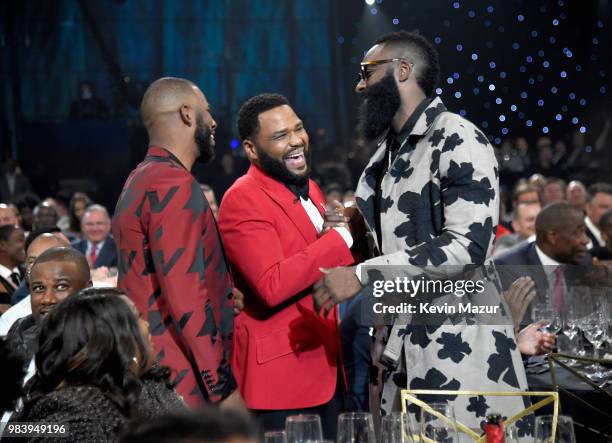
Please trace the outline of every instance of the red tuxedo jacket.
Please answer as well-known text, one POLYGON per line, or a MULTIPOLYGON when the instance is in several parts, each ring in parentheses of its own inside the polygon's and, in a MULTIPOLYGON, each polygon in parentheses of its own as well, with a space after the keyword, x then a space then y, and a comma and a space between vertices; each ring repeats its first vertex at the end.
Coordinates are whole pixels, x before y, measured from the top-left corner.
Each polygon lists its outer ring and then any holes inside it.
MULTIPOLYGON (((314 313, 311 286, 321 278, 320 267, 346 266, 354 262, 351 252, 338 232, 332 230, 318 239, 316 229, 300 202, 285 185, 268 176, 256 166, 251 166, 246 175, 239 178, 225 194, 219 210, 219 229, 236 284, 245 294, 245 309, 235 320, 232 368, 240 390, 249 408, 273 410, 304 408, 323 404, 331 399, 335 391, 338 371, 339 347, 337 312, 324 319, 314 313)), ((320 212, 324 212, 324 196, 314 182, 310 181, 309 196, 320 212)))

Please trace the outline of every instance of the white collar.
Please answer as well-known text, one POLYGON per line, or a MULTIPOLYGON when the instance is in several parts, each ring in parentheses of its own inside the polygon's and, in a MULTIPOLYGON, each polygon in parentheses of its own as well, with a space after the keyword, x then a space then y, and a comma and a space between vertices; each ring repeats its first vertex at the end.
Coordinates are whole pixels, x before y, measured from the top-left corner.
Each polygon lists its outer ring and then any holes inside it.
POLYGON ((12 282, 10 279, 11 274, 15 272, 19 274, 19 272, 18 268, 13 268, 12 270, 3 265, 0 264, 0 276, 12 282))
POLYGON ((546 274, 551 274, 557 267, 561 265, 561 263, 546 255, 536 244, 535 246, 538 257, 543 267, 546 274))
MULTIPOLYGON (((106 239, 104 239, 104 240, 96 244, 95 243, 96 251, 97 252, 99 252, 105 243, 106 239)), ((91 251, 91 249, 94 245, 94 243, 89 240, 85 240, 87 241, 87 250, 90 251, 91 251)))
POLYGON ((591 232, 596 239, 599 244, 597 245, 591 245, 591 247, 594 246, 605 246, 605 243, 601 235, 601 231, 599 229, 587 215, 584 220, 585 224, 590 232, 591 232))

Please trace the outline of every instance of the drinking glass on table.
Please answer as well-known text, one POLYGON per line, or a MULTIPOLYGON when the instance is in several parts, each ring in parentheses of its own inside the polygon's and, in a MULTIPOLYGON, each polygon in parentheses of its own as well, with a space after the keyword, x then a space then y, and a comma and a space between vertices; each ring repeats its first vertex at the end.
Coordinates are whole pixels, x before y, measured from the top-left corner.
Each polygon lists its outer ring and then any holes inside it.
POLYGON ((374 431, 373 419, 371 413, 350 412, 350 413, 341 413, 338 418, 337 443, 375 443, 376 439, 374 431))
POLYGON ((412 426, 409 424, 410 416, 400 412, 393 412, 381 418, 381 443, 413 443, 412 437, 413 433, 412 426))
POLYGON ((447 443, 455 443, 459 442, 459 438, 455 423, 455 415, 453 406, 446 403, 430 403, 429 406, 434 412, 423 409, 421 415, 421 441, 447 443), (440 415, 446 417, 441 419, 440 415))
MULTIPOLYGON (((608 332, 608 324, 609 320, 606 315, 604 303, 604 299, 598 295, 592 295, 591 297, 584 299, 585 307, 587 314, 581 321, 581 328, 586 338, 593 346, 593 358, 600 358, 600 354, 599 349, 606 340, 608 332)), ((593 372, 587 373, 588 377, 594 380, 600 380, 606 377, 608 374, 598 362, 592 366, 593 372)))
POLYGON ((572 417, 560 415, 558 417, 556 433, 554 442, 552 439, 553 423, 553 415, 548 415, 546 416, 537 416, 535 422, 535 443, 576 443, 572 417))
POLYGON ((532 309, 532 315, 534 322, 544 321, 548 322, 540 328, 540 331, 546 333, 557 334, 561 330, 562 326, 561 318, 560 313, 548 305, 534 305, 532 309))
POLYGON ((269 431, 264 433, 264 443, 287 443, 286 435, 286 431, 269 431))
MULTIPOLYGON (((557 348, 559 353, 574 355, 579 355, 580 347, 581 343, 580 330, 579 326, 583 311, 584 310, 580 302, 572 297, 569 303, 566 311, 562 317, 563 328, 562 329, 563 335, 567 338, 567 342, 564 342, 563 337, 559 336, 557 340, 557 348)), ((575 360, 568 360, 564 362, 569 366, 580 366, 579 362, 575 360)))
POLYGON ((310 440, 319 440, 323 439, 321 420, 319 416, 314 414, 301 414, 287 417, 285 422, 286 442, 289 443, 305 443, 310 440))

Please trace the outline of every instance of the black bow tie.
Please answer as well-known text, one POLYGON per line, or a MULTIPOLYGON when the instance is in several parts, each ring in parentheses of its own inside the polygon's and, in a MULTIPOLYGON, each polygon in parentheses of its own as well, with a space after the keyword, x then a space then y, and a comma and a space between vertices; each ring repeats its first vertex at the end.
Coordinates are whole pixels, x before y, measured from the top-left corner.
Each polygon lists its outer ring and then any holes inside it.
POLYGON ((290 184, 286 184, 286 185, 292 192, 296 197, 296 202, 301 198, 305 200, 309 200, 309 182, 307 181, 302 185, 290 184))

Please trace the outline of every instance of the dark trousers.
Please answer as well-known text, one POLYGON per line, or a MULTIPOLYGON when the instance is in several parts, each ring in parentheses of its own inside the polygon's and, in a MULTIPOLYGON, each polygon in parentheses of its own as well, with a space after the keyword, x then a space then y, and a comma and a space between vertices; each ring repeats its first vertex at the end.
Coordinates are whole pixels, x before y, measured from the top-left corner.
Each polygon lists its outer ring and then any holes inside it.
POLYGON ((250 410, 256 417, 264 432, 281 430, 285 430, 285 420, 288 416, 300 414, 316 414, 321 417, 324 439, 328 439, 334 441, 336 440, 338 415, 344 411, 343 402, 343 383, 341 374, 339 372, 337 382, 337 386, 334 395, 330 401, 324 404, 313 407, 301 409, 279 410, 250 410))

